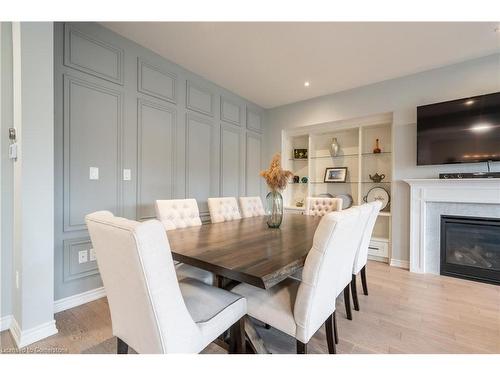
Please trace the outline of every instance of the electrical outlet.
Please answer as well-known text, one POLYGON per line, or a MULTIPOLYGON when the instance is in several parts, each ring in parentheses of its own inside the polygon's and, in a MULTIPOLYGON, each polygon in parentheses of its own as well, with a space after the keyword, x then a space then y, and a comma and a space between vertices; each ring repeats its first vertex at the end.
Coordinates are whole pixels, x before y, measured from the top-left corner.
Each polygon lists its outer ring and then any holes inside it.
POLYGON ((88 251, 86 250, 82 250, 78 252, 78 260, 79 264, 85 263, 88 262, 88 251))
POLYGON ((96 256, 95 251, 92 247, 89 251, 89 257, 90 261, 96 261, 96 256))

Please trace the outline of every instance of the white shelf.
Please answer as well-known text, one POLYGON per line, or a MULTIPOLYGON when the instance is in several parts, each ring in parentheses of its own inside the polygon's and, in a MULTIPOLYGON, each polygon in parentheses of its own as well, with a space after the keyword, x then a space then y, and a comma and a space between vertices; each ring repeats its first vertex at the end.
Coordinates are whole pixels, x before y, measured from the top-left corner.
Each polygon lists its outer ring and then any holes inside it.
POLYGON ((284 209, 286 210, 301 211, 305 211, 305 207, 288 206, 285 206, 284 209))
MULTIPOLYGON (((317 196, 328 194, 335 196, 343 194, 351 194, 354 206, 364 204, 363 199, 371 188, 378 186, 386 189, 393 198, 394 191, 392 182, 394 177, 393 133, 392 115, 375 115, 360 121, 356 119, 307 126, 283 132, 282 145, 283 165, 285 169, 291 170, 302 179, 305 175, 308 179, 308 183, 289 183, 283 194, 285 209, 295 213, 301 213, 305 211, 304 207, 295 207, 296 202, 305 202, 308 196, 317 196), (346 183, 324 183, 325 167, 348 167, 347 179, 346 183), (340 147, 339 155, 331 157, 329 150, 332 139, 336 137, 340 147), (294 159, 293 149, 308 149, 308 159, 294 159), (368 177, 377 173, 386 176, 382 182, 373 182, 368 177), (376 143, 378 138, 382 153, 372 153, 376 143)), ((378 242, 379 251, 372 254, 384 259, 391 257, 391 240, 392 215, 390 211, 379 212, 379 218, 376 222, 372 240, 378 242)))

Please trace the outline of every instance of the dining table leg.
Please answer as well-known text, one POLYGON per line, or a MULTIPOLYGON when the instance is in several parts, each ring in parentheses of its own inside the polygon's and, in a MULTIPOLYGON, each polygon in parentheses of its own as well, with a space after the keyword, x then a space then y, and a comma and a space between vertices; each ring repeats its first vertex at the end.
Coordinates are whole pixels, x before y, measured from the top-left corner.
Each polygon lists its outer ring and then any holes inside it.
POLYGON ((244 317, 245 329, 245 333, 247 341, 247 345, 252 349, 255 354, 268 354, 270 353, 266 347, 264 342, 257 331, 254 324, 248 316, 244 317))
MULTIPOLYGON (((245 331, 245 335, 247 344, 246 346, 248 350, 256 354, 268 354, 270 353, 266 347, 263 340, 257 331, 254 324, 248 316, 245 316, 244 321, 245 331)), ((235 286, 235 282, 224 277, 216 274, 215 279, 215 286, 219 288, 230 289, 235 286)), ((225 342, 228 336, 224 334, 219 337, 219 342, 225 342)))

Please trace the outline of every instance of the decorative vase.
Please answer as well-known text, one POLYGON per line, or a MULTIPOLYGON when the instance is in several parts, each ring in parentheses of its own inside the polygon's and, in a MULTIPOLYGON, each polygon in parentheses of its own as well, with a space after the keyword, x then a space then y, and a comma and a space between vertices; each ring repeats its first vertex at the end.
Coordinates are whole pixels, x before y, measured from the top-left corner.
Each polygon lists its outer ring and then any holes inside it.
POLYGON ((374 153, 376 154, 381 153, 381 149, 379 145, 379 139, 376 139, 376 144, 374 149, 373 152, 374 153))
POLYGON ((279 191, 272 191, 267 194, 266 198, 267 216, 267 224, 269 228, 279 228, 281 224, 283 217, 283 198, 279 191))
POLYGON ((337 138, 332 138, 332 142, 330 146, 330 153, 332 157, 338 156, 337 155, 339 151, 340 147, 338 143, 337 138))

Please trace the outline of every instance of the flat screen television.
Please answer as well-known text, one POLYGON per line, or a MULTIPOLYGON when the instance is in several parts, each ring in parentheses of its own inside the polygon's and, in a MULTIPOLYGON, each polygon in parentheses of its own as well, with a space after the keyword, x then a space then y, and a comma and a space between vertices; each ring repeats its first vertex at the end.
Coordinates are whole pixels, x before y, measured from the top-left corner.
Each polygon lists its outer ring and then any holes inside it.
POLYGON ((490 94, 417 107, 417 165, 426 165, 481 162, 500 160, 500 92, 490 94))

